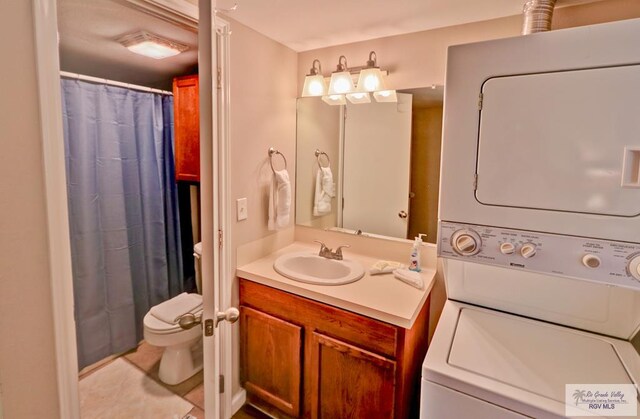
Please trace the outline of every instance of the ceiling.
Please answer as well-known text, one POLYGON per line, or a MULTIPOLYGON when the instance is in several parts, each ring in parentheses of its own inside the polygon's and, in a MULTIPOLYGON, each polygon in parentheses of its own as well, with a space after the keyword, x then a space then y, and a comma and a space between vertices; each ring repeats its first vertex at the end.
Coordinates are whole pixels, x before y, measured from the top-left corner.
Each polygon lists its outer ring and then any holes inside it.
POLYGON ((193 72, 197 63, 197 33, 135 9, 122 0, 57 0, 59 39, 61 70, 130 83, 170 90, 172 77, 193 72), (179 42, 189 46, 189 50, 176 56, 160 60, 134 54, 115 41, 119 37, 139 30, 145 30, 179 42))
MULTIPOLYGON (((438 28, 520 14, 526 0, 323 0, 319 1, 299 0, 218 0, 217 4, 220 9, 230 8, 237 2, 238 9, 228 15, 234 19, 275 40, 299 52, 336 45, 438 28)), ((588 2, 591 0, 558 0, 557 6, 588 2)))
MULTIPOLYGON (((139 8, 134 8, 131 3, 162 4, 171 3, 192 9, 197 0, 57 0, 61 65, 61 70, 169 90, 173 76, 195 72, 197 64, 197 34, 192 29, 146 13, 139 8), (191 48, 187 52, 162 60, 158 60, 133 54, 115 41, 120 37, 139 30, 145 30, 187 45, 191 48)), ((217 0, 217 5, 221 12, 238 4, 237 10, 227 13, 230 17, 297 51, 301 51, 358 41, 513 15, 521 13, 524 0, 283 0, 217 0)), ((558 0, 559 6, 596 0, 558 0)))

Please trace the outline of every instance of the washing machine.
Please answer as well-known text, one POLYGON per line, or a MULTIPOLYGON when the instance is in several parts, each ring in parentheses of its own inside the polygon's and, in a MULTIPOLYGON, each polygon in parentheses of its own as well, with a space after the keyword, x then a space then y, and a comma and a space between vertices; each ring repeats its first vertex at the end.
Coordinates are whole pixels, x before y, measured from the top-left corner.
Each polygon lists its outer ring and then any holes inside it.
POLYGON ((421 396, 421 419, 558 418, 572 416, 605 417, 638 417, 637 403, 640 372, 637 338, 640 322, 640 99, 640 20, 625 21, 451 47, 448 52, 441 171, 438 250, 448 297, 423 365, 421 396))

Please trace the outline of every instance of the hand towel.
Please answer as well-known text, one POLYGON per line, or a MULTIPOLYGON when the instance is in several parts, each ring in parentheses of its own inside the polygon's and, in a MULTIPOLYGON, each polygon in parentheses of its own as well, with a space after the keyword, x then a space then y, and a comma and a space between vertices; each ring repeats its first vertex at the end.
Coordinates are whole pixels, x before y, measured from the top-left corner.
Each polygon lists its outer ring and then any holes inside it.
POLYGON ((274 230, 281 229, 288 226, 290 219, 291 197, 291 186, 288 172, 284 169, 279 171, 275 171, 270 188, 268 217, 268 230, 274 230))
POLYGON ((416 288, 420 289, 424 289, 424 281, 420 273, 403 268, 401 269, 397 269, 393 271, 394 277, 416 288))
POLYGON ((202 295, 183 293, 171 299, 163 302, 155 306, 150 309, 150 314, 163 322, 171 324, 177 324, 179 317, 187 313, 196 313, 202 309, 202 295))
POLYGON ((313 214, 315 216, 320 216, 328 214, 331 212, 331 201, 334 196, 335 198, 335 184, 333 181, 333 176, 330 167, 320 167, 316 174, 316 179, 313 214))
POLYGON ((377 275, 382 274, 391 273, 395 270, 402 268, 406 268, 406 265, 393 261, 381 260, 372 265, 369 271, 370 275, 377 275))

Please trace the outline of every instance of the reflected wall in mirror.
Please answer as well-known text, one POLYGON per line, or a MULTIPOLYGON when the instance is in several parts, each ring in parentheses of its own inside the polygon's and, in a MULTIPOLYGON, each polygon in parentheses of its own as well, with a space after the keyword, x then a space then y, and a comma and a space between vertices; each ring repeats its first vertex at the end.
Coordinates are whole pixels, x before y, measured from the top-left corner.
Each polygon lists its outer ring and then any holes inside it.
POLYGON ((299 98, 297 105, 297 141, 296 224, 325 229, 406 239, 410 239, 424 232, 427 242, 436 243, 440 152, 441 144, 443 88, 439 86, 434 88, 419 88, 398 91, 398 103, 388 103, 348 104, 341 106, 326 105, 319 97, 299 98))

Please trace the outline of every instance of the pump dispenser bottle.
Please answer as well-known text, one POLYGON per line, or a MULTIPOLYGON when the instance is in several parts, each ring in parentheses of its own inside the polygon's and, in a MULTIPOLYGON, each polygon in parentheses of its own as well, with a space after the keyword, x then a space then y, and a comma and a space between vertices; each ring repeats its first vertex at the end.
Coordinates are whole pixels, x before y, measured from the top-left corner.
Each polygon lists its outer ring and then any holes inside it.
POLYGON ((426 234, 419 234, 415 238, 413 246, 411 251, 409 265, 409 270, 417 272, 421 272, 420 259, 420 247, 422 243, 422 236, 426 237, 426 234))

